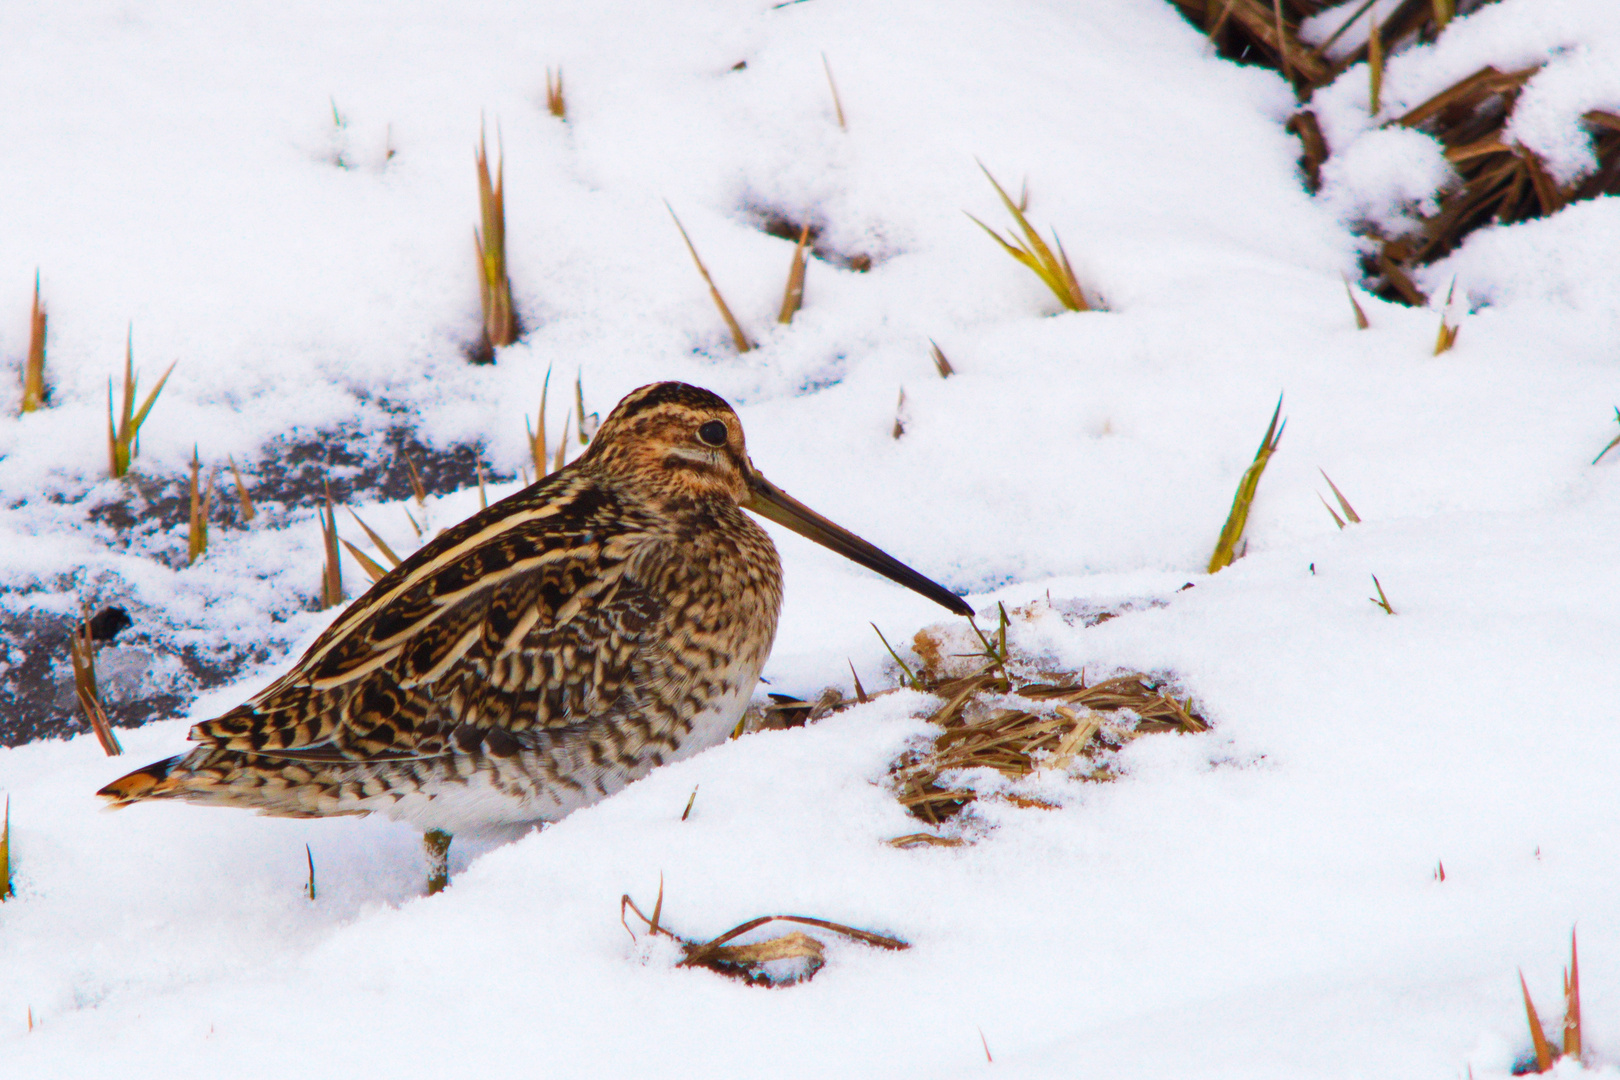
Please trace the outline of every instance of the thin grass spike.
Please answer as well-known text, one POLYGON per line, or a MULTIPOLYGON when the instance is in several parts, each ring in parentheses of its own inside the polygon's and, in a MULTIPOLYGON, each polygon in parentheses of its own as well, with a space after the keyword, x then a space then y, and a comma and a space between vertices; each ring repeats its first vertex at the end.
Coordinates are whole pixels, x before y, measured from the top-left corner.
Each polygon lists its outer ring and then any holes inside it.
POLYGON ((806 251, 811 227, 807 223, 802 226, 800 236, 796 244, 779 316, 778 322, 785 325, 791 324, 794 316, 802 307, 806 268, 806 251))
MULTIPOLYGON (((0 824, 0 902, 15 896, 11 871, 9 825, 9 794, 5 802, 3 824, 0 824)), ((32 1017, 30 1008, 29 1019, 29 1029, 32 1030, 32 1017)))
POLYGON ((485 135, 481 127, 476 163, 482 230, 475 229, 475 242, 480 266, 480 293, 483 315, 483 343, 491 350, 514 343, 518 335, 518 326, 512 299, 506 259, 503 182, 504 156, 502 152, 492 181, 487 159, 485 135))
POLYGON ((1536 1073, 1544 1073, 1551 1069, 1555 1057, 1554 1052, 1547 1040, 1533 1005, 1523 974, 1521 969, 1519 976, 1537 1065, 1536 1073))
POLYGON ((543 479, 548 474, 546 428, 545 420, 551 370, 548 366, 543 386, 536 423, 533 427, 528 427, 526 418, 526 429, 528 433, 532 460, 535 470, 535 480, 543 479))
POLYGON ((872 627, 879 637, 884 646, 899 666, 905 677, 903 684, 915 689, 921 689, 921 682, 912 670, 887 641, 882 632, 873 622, 872 627))
POLYGON ((689 236, 670 205, 666 200, 666 205, 699 271, 710 291, 713 300, 732 335, 735 347, 738 353, 746 353, 754 347, 727 305, 695 248, 689 236))
POLYGON ((930 338, 931 356, 942 379, 948 378, 955 373, 955 370, 937 343, 930 338))
POLYGON ((367 574, 374 583, 381 580, 387 572, 384 568, 345 538, 340 538, 340 542, 367 574))
POLYGON ((1369 115, 1376 116, 1381 110, 1381 95, 1384 70, 1384 55, 1381 30, 1377 17, 1377 8, 1373 6, 1369 15, 1370 26, 1367 47, 1369 74, 1369 115))
POLYGON ((1342 275, 1348 299, 1352 306, 1356 324, 1358 330, 1365 330, 1369 328, 1370 323, 1366 314, 1356 297, 1347 276, 1342 275))
POLYGON ((113 730, 99 693, 94 664, 94 643, 87 606, 82 612, 82 620, 70 636, 70 653, 77 699, 106 756, 122 755, 122 748, 113 730))
POLYGON ((1582 1030, 1577 945, 1575 932, 1572 928, 1570 965, 1564 976, 1565 1006, 1565 1016, 1563 1030, 1563 1055, 1579 1060, 1582 1054, 1582 1030))
POLYGON ((822 52, 822 59, 835 107, 835 113, 840 129, 847 132, 848 128, 839 93, 825 52, 822 52))
POLYGON ((1393 615, 1396 613, 1386 596, 1375 574, 1371 576, 1378 594, 1376 598, 1369 598, 1369 600, 1382 609, 1387 614, 1393 615))
POLYGON ((23 386, 20 411, 25 414, 45 406, 46 392, 44 375, 47 317, 41 303, 39 273, 37 269, 32 310, 30 320, 30 340, 23 370, 23 386))
POLYGON ((252 521, 256 514, 256 510, 252 501, 247 487, 233 457, 228 458, 239 503, 241 520, 245 523, 252 521))
POLYGON ((399 557, 383 539, 350 509, 351 516, 362 529, 377 549, 388 561, 391 567, 398 567, 402 561, 399 557))
POLYGON ((1335 495, 1340 507, 1341 507, 1348 522, 1353 523, 1360 523, 1361 519, 1342 493, 1324 471, 1319 469, 1325 480, 1335 495))
POLYGON ((551 69, 547 67, 546 76, 546 100, 548 112, 559 120, 567 121, 567 110, 563 84, 563 74, 560 66, 556 69, 555 78, 551 69))
MULTIPOLYGON (((1593 459, 1592 465, 1596 465, 1611 449, 1620 444, 1620 433, 1607 444, 1597 457, 1593 459)), ((1615 407, 1616 421, 1620 423, 1620 407, 1615 407)))
POLYGON ((1240 480, 1229 515, 1223 527, 1208 566, 1208 573, 1215 573, 1233 562, 1261 476, 1278 445, 1287 421, 1283 419, 1279 426, 1280 410, 1283 399, 1281 394, 1263 439, 1253 461, 1240 480))

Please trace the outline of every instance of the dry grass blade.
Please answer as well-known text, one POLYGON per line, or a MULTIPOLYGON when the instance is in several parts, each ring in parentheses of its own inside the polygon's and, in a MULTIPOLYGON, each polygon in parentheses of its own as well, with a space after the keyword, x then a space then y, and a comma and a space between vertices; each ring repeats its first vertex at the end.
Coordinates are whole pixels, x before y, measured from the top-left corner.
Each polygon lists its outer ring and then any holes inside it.
POLYGON ((965 846, 966 842, 959 838, 938 836, 930 833, 919 832, 890 838, 884 842, 890 846, 905 849, 924 846, 941 847, 956 847, 965 846))
POLYGON ((1546 1038, 1533 1004, 1521 969, 1519 975, 1537 1067, 1535 1071, 1540 1074, 1549 1071, 1555 1059, 1554 1051, 1546 1038))
POLYGON ((800 235, 795 248, 778 321, 785 325, 791 324, 794 316, 802 307, 806 268, 806 251, 811 227, 807 223, 802 226, 800 235))
POLYGON ((598 413, 587 413, 583 398, 582 371, 576 375, 576 410, 577 414, 576 433, 580 446, 587 446, 594 436, 600 424, 600 417, 598 413))
POLYGON ((1273 8, 1275 31, 1281 72, 1285 80, 1292 86, 1295 81, 1290 56, 1289 42, 1290 38, 1283 15, 1281 0, 1273 0, 1273 8))
POLYGON ((37 270, 30 324, 30 337, 28 350, 23 369, 23 387, 20 411, 26 413, 42 408, 45 404, 46 392, 44 373, 47 317, 41 303, 39 274, 37 270))
POLYGON ((854 689, 857 703, 862 704, 866 704, 870 700, 863 687, 857 671, 856 671, 851 660, 849 662, 850 668, 854 684, 854 689))
POLYGON ((343 591, 338 536, 335 523, 335 513, 328 483, 325 492, 324 509, 317 510, 321 521, 323 537, 324 563, 321 578, 319 598, 319 609, 324 610, 340 604, 343 598, 343 591))
POLYGON ((94 644, 88 609, 86 608, 80 623, 70 636, 70 651, 76 695, 82 709, 105 754, 109 756, 122 755, 122 748, 113 730, 99 694, 94 663, 94 644))
POLYGON ((1376 116, 1381 110, 1381 93, 1384 71, 1384 54, 1381 29, 1378 21, 1376 5, 1369 14, 1369 37, 1367 45, 1367 51, 1369 70, 1369 115, 1376 116))
POLYGON ((1449 320, 1451 308, 1453 302, 1456 280, 1454 276, 1448 291, 1447 296, 1441 310, 1440 324, 1433 355, 1437 356, 1452 348, 1460 330, 1460 325, 1451 325, 1449 320))
POLYGON ((1437 30, 1443 30, 1455 16, 1455 0, 1432 0, 1432 20, 1437 30))
POLYGON ((351 516, 362 529, 378 551, 387 559, 391 567, 398 567, 402 561, 386 542, 372 529, 351 509, 350 511, 351 516))
POLYGON ((481 128, 476 160, 482 230, 474 229, 480 272, 480 293, 483 315, 483 345, 489 348, 489 360, 493 360, 493 349, 511 344, 518 337, 518 326, 512 299, 506 261, 503 183, 504 160, 498 160, 493 182, 488 165, 484 132, 481 128))
POLYGON ((1357 513, 1324 470, 1319 469, 1325 480, 1335 495, 1340 507, 1343 511, 1346 519, 1351 523, 1360 523, 1361 519, 1357 513))
POLYGON ((345 538, 340 538, 340 542, 367 574, 373 583, 380 581, 387 573, 385 569, 345 538))
POLYGON ((1022 209, 1014 202, 980 161, 980 167, 992 184, 1007 210, 1013 217, 1023 235, 1022 239, 1014 235, 1010 241, 972 215, 967 215, 999 244, 1010 256, 1033 271, 1068 310, 1085 311, 1090 308, 1061 244, 1054 231, 1055 254, 1029 223, 1022 209))
POLYGON ((708 287, 714 302, 732 335, 736 350, 740 353, 745 353, 751 350, 753 346, 721 295, 710 274, 697 252, 689 236, 673 210, 666 201, 666 205, 700 273, 708 287))
MULTIPOLYGON (((1595 465, 1612 449, 1617 445, 1620 445, 1620 435, 1617 435, 1614 439, 1609 442, 1596 458, 1594 458, 1592 464, 1595 465)), ((1616 421, 1620 423, 1620 407, 1615 407, 1616 421)))
MULTIPOLYGON (((5 801, 3 824, 0 824, 0 902, 15 896, 11 870, 9 843, 9 794, 5 801)), ((29 1029, 32 1030, 32 1017, 30 1008, 29 1019, 29 1029)))
POLYGON ((488 509, 487 493, 484 472, 481 462, 475 462, 475 467, 478 485, 480 509, 488 509))
POLYGON ((1330 514, 1336 525, 1341 530, 1345 527, 1346 523, 1326 500, 1318 493, 1319 499, 1330 514))
POLYGON ((306 856, 308 871, 308 878, 306 888, 306 894, 312 903, 317 899, 316 875, 310 846, 306 843, 306 856))
POLYGON ((554 456, 551 471, 555 472, 563 468, 566 463, 566 454, 568 447, 569 425, 571 414, 565 417, 564 428, 554 456))
POLYGON ((905 423, 904 419, 906 399, 904 390, 901 386, 897 402, 895 419, 892 429, 892 437, 897 440, 905 434, 905 423))
POLYGON ((1279 422, 1282 399, 1280 394, 1276 408, 1254 459, 1241 478, 1232 506, 1208 565, 1208 573, 1215 573, 1233 562, 1260 479, 1279 442, 1287 421, 1279 422))
POLYGON ((1388 614, 1392 615, 1396 613, 1386 596, 1375 574, 1372 577, 1378 595, 1373 598, 1369 598, 1369 600, 1388 614))
POLYGON ((836 118, 841 129, 847 131, 847 122, 841 103, 841 99, 826 55, 823 51, 822 59, 835 107, 836 118))
POLYGON ((243 523, 252 521, 256 514, 256 510, 252 501, 247 487, 233 457, 228 458, 238 499, 241 519, 243 523))
POLYGON ((218 472, 217 464, 212 468, 205 488, 199 487, 200 465, 197 448, 195 444, 190 473, 189 496, 188 564, 193 564, 206 553, 208 545, 208 520, 218 472))
POLYGON ((937 370, 942 379, 948 378, 955 373, 954 368, 946 357, 937 343, 930 339, 931 355, 937 370))
POLYGON ((687 803, 680 818, 683 822, 687 820, 691 814, 700 785, 695 785, 687 803))
POLYGON ((178 361, 171 364, 137 410, 135 403, 137 381, 133 367, 131 327, 126 353, 126 365, 121 413, 114 414, 112 382, 109 378, 109 467, 112 478, 120 478, 128 474, 134 455, 138 455, 140 430, 178 361))
MULTIPOLYGON (((419 508, 425 508, 427 495, 423 481, 418 470, 409 454, 401 450, 399 453, 406 465, 413 496, 419 508)), ((420 527, 417 532, 421 532, 420 527)))
POLYGON ((1565 1014, 1563 1029, 1563 1055, 1579 1060, 1582 1053, 1581 1009, 1580 1002, 1577 944, 1574 930, 1572 930, 1570 966, 1564 974, 1565 1014))
POLYGON ((551 371, 549 367, 544 382, 535 426, 529 427, 526 418, 526 427, 536 481, 548 475, 546 425, 545 421, 551 371))
POLYGON ((1348 277, 1343 278, 1347 295, 1353 309, 1357 330, 1365 330, 1369 328, 1370 324, 1364 310, 1358 301, 1350 284, 1348 277))
POLYGON ((560 65, 556 71, 554 77, 551 69, 547 67, 546 76, 546 103, 548 112, 560 120, 567 121, 567 111, 564 91, 562 71, 560 65))

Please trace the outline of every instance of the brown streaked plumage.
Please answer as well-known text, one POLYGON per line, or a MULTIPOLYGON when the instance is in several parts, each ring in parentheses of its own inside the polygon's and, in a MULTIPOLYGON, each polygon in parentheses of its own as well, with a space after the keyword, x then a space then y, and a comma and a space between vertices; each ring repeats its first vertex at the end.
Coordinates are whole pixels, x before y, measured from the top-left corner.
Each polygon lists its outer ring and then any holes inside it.
POLYGON ((157 797, 256 809, 265 814, 304 817, 381 812, 445 833, 544 821, 611 794, 657 766, 722 742, 744 711, 773 641, 781 599, 781 567, 770 537, 741 510, 759 512, 965 615, 971 610, 952 594, 799 504, 759 475, 746 454, 741 425, 723 398, 683 383, 660 383, 638 389, 618 404, 580 460, 449 529, 376 583, 323 633, 293 668, 250 701, 191 730, 197 749, 126 775, 98 792, 117 806, 157 797))

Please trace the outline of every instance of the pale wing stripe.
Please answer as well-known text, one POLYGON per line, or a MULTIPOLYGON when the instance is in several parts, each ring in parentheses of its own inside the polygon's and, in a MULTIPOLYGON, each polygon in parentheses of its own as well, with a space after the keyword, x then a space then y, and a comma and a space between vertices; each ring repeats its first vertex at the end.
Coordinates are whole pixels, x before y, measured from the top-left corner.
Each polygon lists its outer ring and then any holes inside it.
POLYGON ((417 568, 387 592, 362 607, 352 608, 334 627, 338 632, 317 651, 305 658, 305 665, 315 665, 346 639, 375 613, 424 580, 433 577, 446 566, 493 539, 529 523, 555 516, 567 507, 567 503, 553 503, 505 515, 482 530, 417 568))

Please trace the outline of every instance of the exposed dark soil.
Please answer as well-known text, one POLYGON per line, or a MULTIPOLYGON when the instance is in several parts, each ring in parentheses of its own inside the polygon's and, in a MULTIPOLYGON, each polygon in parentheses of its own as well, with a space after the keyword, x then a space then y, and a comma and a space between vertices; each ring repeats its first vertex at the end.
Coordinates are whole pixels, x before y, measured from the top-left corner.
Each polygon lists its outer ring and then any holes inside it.
MULTIPOLYGON (((273 442, 257 461, 238 463, 256 510, 273 523, 324 503, 328 483, 334 502, 407 498, 413 493, 411 464, 428 495, 445 494, 477 485, 482 448, 465 444, 439 449, 424 445, 404 426, 381 431, 340 430, 273 442)), ((95 612, 92 622, 98 649, 98 676, 104 705, 115 727, 134 727, 184 711, 198 694, 236 678, 246 668, 269 660, 269 649, 202 650, 169 641, 156 614, 118 607, 95 612)), ((62 614, 0 608, 0 746, 13 746, 46 737, 68 737, 90 730, 74 693, 69 643, 75 619, 62 614)), ((190 520, 189 476, 154 477, 137 473, 128 478, 126 499, 86 507, 86 517, 111 528, 115 542, 127 548, 139 539, 173 529, 190 520)), ((245 528, 229 468, 219 471, 210 517, 212 530, 245 528)), ((511 480, 483 463, 486 481, 511 480)))

